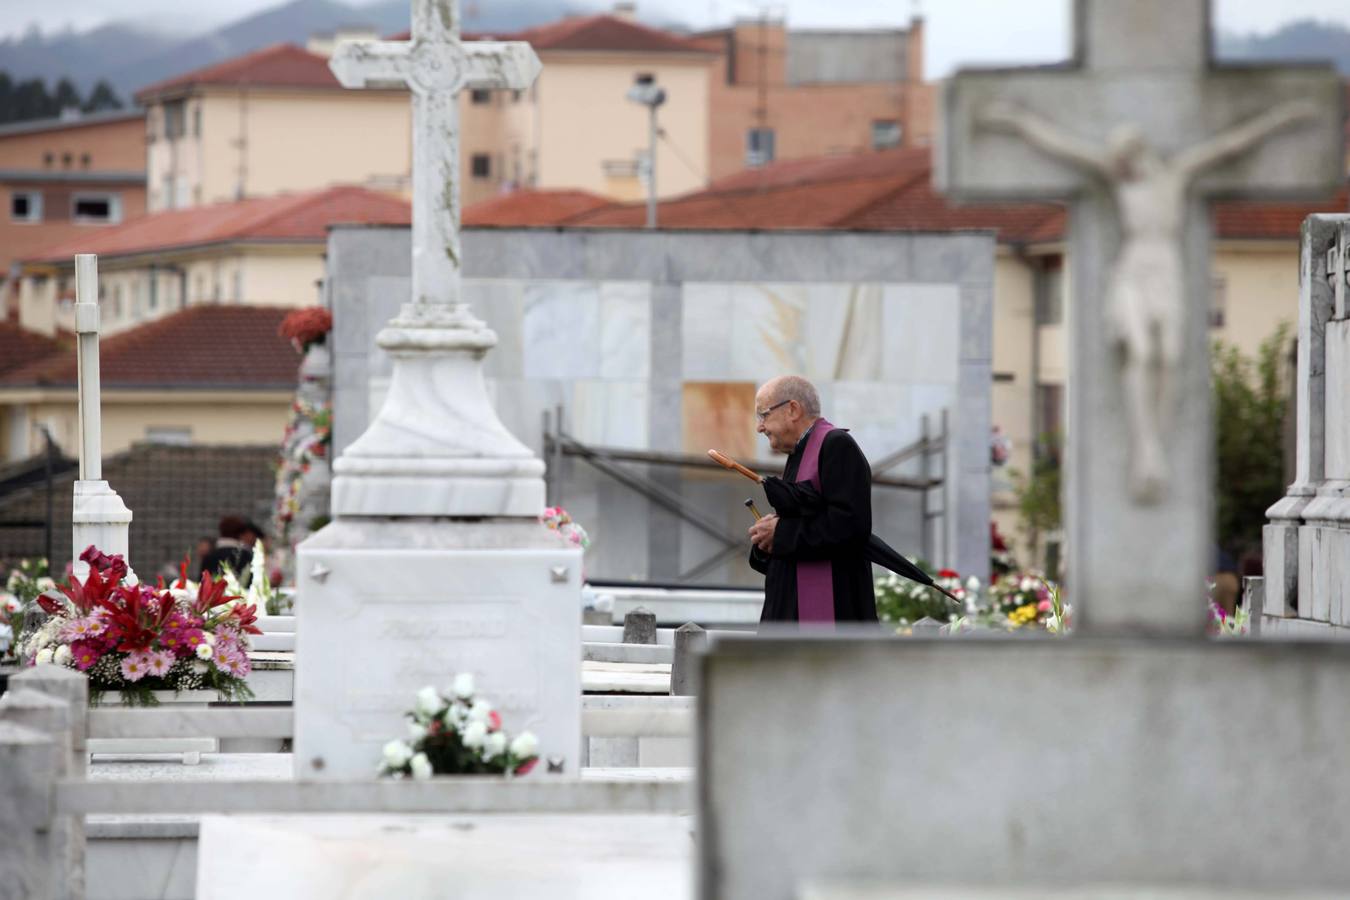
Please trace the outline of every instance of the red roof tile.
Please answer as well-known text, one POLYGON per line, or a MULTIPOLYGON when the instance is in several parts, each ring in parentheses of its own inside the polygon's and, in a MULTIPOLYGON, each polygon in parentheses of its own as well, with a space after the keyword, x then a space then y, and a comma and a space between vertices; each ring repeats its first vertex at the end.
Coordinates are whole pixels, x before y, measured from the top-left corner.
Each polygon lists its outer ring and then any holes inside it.
MULTIPOLYGON (((526 41, 537 51, 554 50, 632 52, 673 52, 715 55, 696 42, 681 36, 608 14, 572 16, 557 21, 516 32, 502 33, 463 33, 465 41, 526 41)), ((387 38, 396 41, 410 40, 410 32, 404 31, 387 38)))
MULTIPOLYGON (((660 202, 658 216, 661 227, 673 229, 838 229, 874 231, 938 231, 992 229, 1004 243, 1032 243, 1062 241, 1066 225, 1065 209, 1057 203, 954 205, 932 187, 931 157, 929 148, 905 148, 876 152, 785 161, 723 177, 704 190, 660 202)), ((1346 211, 1350 201, 1345 190, 1321 203, 1224 203, 1215 206, 1216 235, 1222 239, 1264 239, 1297 240, 1302 219, 1313 212, 1346 211)), ((646 222, 644 203, 615 203, 559 219, 555 210, 527 197, 514 206, 501 206, 489 224, 500 226, 560 225, 592 227, 639 228, 646 222)))
POLYGON ((466 226, 512 226, 527 218, 534 225, 558 224, 581 213, 607 206, 612 202, 606 198, 583 190, 521 190, 476 203, 465 208, 462 213, 462 224, 466 226))
MULTIPOLYGON (((103 388, 246 389, 283 389, 295 385, 301 357, 290 344, 276 333, 283 318, 294 309, 282 307, 208 305, 192 307, 107 338, 100 341, 100 375, 103 388)), ((76 385, 77 363, 73 349, 64 349, 53 355, 0 375, 0 388, 76 385)))
POLYGON ((0 321, 0 375, 23 367, 59 354, 63 346, 62 341, 29 330, 12 321, 0 321))
POLYGON ((142 105, 161 95, 180 92, 201 85, 243 85, 299 87, 327 89, 342 89, 329 67, 327 58, 310 52, 294 44, 280 43, 146 86, 135 93, 135 100, 142 105))
POLYGON ((77 253, 94 253, 103 256, 128 255, 237 241, 324 241, 330 226, 339 223, 382 224, 409 224, 412 218, 409 204, 400 198, 359 187, 341 186, 314 191, 209 205, 156 213, 129 220, 121 225, 91 231, 37 253, 25 262, 67 262, 77 253))

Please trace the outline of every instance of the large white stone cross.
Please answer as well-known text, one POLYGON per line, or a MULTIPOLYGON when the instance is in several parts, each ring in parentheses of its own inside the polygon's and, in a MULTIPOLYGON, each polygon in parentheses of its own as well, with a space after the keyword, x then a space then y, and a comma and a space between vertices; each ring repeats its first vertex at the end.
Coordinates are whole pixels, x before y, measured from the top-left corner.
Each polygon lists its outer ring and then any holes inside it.
POLYGON ((488 399, 481 369, 482 356, 496 344, 496 335, 473 316, 461 298, 458 166, 458 93, 463 87, 527 89, 540 70, 539 60, 527 43, 460 43, 456 0, 412 0, 411 42, 351 42, 340 45, 329 66, 347 88, 407 86, 413 94, 413 202, 412 299, 378 336, 377 343, 395 359, 388 396, 372 424, 335 462, 331 505, 335 516, 481 517, 490 516, 535 516, 543 506, 543 463, 505 429, 488 399))
POLYGON ((349 88, 408 88, 413 95, 413 300, 420 304, 458 305, 460 284, 458 98, 461 89, 528 89, 540 72, 540 63, 532 48, 525 42, 461 42, 457 0, 412 0, 412 34, 409 42, 353 41, 340 43, 329 64, 341 84, 349 88))
POLYGON ((1076 0, 1075 58, 1068 66, 960 72, 945 88, 937 178, 940 188, 961 201, 1065 199, 1070 202, 1071 332, 1066 500, 1070 540, 1067 577, 1072 592, 1082 598, 1080 627, 1195 633, 1204 627, 1203 581, 1211 551, 1211 436, 1208 395, 1209 199, 1213 197, 1276 198, 1329 195, 1343 177, 1341 84, 1329 67, 1217 66, 1211 62, 1208 0, 1076 0))

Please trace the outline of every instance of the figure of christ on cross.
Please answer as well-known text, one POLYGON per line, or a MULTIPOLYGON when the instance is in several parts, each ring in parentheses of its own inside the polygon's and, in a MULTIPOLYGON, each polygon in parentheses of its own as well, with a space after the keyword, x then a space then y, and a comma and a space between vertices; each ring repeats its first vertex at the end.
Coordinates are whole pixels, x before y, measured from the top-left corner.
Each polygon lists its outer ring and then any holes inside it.
POLYGON ((1173 402, 1174 378, 1183 351, 1184 285, 1180 246, 1188 188, 1203 171, 1242 154, 1284 128, 1319 116, 1315 104, 1293 99, 1167 158, 1132 124, 1119 125, 1103 145, 1090 143, 1025 109, 1000 101, 989 104, 975 118, 980 127, 1019 135, 1038 150, 1100 178, 1109 188, 1120 220, 1120 247, 1107 282, 1107 318, 1122 356, 1131 435, 1130 487, 1139 502, 1156 502, 1165 488, 1168 466, 1161 440, 1173 402))
POLYGON ((1123 239, 1108 278, 1106 317, 1122 356, 1126 405, 1132 437, 1130 473, 1131 491, 1140 502, 1155 503, 1165 489, 1168 469, 1162 439, 1174 402, 1175 378, 1183 350, 1184 294, 1183 266, 1180 252, 1187 191, 1201 172, 1242 154, 1287 127, 1319 116, 1316 104, 1294 99, 1167 158, 1148 142, 1141 128, 1130 124, 1118 125, 1103 146, 1081 139, 1028 110, 1002 100, 989 103, 976 117, 976 126, 1017 134, 1037 149, 1101 179, 1108 186, 1116 207, 1123 239))

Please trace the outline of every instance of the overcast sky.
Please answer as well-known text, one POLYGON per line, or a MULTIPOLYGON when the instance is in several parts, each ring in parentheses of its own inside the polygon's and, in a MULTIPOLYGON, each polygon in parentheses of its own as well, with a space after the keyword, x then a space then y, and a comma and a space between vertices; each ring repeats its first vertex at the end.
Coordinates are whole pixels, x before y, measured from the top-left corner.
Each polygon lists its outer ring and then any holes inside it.
MULTIPOLYGON (((1047 62, 1067 56, 1070 1, 1066 0, 789 0, 767 4, 750 0, 639 0, 639 14, 658 12, 697 27, 724 23, 734 17, 756 17, 763 6, 786 16, 790 25, 802 27, 904 26, 915 11, 923 14, 927 23, 927 76, 940 78, 962 63, 1047 62)), ((222 23, 277 4, 278 0, 133 0, 0 0, 0 36, 15 33, 35 22, 47 29, 72 25, 81 29, 120 18, 159 22, 170 28, 195 30, 222 23)), ((1350 26, 1350 3, 1345 0, 1214 0, 1217 26, 1232 31, 1266 33, 1299 18, 1316 18, 1350 26)), ((573 0, 576 6, 607 7, 605 0, 573 0)))

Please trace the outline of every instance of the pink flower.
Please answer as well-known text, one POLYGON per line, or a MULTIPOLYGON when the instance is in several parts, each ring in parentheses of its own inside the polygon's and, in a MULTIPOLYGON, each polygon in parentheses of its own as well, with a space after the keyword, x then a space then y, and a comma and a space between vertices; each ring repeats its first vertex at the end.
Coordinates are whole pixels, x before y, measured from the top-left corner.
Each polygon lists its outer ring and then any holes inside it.
POLYGON ((129 654, 122 662, 120 668, 121 673, 128 681, 135 682, 140 680, 149 673, 148 660, 148 654, 142 651, 129 654))
POLYGON ((251 666, 246 655, 235 646, 221 641, 217 646, 213 655, 213 661, 219 670, 232 676, 241 678, 247 676, 251 670, 251 666))
POLYGON ((81 641, 71 644, 72 659, 75 665, 80 671, 86 671, 96 663, 102 654, 93 644, 81 641))
POLYGON ((1048 599, 1043 599, 1038 604, 1038 610, 1041 612, 1050 612, 1053 608, 1053 603, 1048 599))
POLYGON ((96 618, 92 616, 88 616, 70 620, 60 631, 60 640, 68 642, 72 642, 102 634, 106 629, 106 624, 102 618, 96 618))
POLYGON ((168 651, 157 651, 148 655, 146 662, 147 668, 150 674, 158 677, 162 677, 168 674, 173 665, 174 659, 173 655, 168 651))

